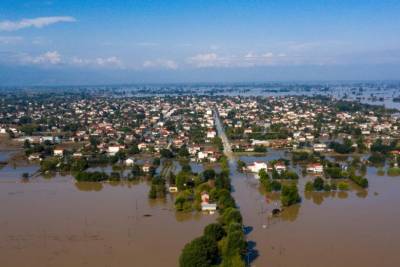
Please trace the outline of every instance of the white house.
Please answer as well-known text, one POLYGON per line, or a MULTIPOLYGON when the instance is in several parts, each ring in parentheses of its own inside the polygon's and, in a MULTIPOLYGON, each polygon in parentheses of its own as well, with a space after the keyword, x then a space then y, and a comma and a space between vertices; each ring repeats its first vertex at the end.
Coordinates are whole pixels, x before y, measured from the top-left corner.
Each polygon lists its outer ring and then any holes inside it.
POLYGON ((314 174, 318 174, 323 173, 323 165, 319 163, 315 163, 313 164, 309 164, 307 167, 307 172, 314 173, 314 174))
POLYGON ((217 209, 217 204, 213 203, 201 203, 201 207, 202 211, 207 211, 211 214, 213 214, 217 209))
POLYGON ((64 150, 62 149, 54 149, 53 152, 54 156, 63 156, 64 150))
POLYGON ((285 164, 280 162, 279 162, 274 165, 274 169, 279 173, 285 172, 287 169, 285 164))
POLYGON ((216 132, 212 130, 213 131, 208 131, 207 134, 207 138, 210 138, 211 139, 215 137, 216 136, 216 132))
POLYGON ((108 149, 108 154, 110 155, 114 155, 119 152, 120 148, 119 146, 109 146, 108 149))
POLYGON ((248 168, 250 172, 257 173, 262 169, 268 170, 267 169, 267 164, 264 162, 256 161, 252 163, 253 164, 248 165, 248 168))
POLYGON ((316 152, 325 152, 327 148, 327 145, 322 143, 317 143, 313 145, 313 150, 316 152))
POLYGON ((133 166, 134 163, 134 159, 132 158, 127 158, 125 161, 125 165, 128 166, 133 166))

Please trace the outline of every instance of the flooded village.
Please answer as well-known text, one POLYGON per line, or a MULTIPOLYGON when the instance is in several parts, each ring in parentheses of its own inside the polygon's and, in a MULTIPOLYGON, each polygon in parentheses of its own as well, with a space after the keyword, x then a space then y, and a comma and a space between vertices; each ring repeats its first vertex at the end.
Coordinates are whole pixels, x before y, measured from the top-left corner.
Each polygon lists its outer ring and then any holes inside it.
POLYGON ((0 261, 6 266, 354 266, 396 266, 399 262, 400 212, 397 208, 400 198, 400 119, 395 85, 308 85, 286 86, 268 85, 144 87, 134 88, 35 88, 4 89, 0 94, 0 226, 0 261), (382 88, 387 88, 386 97, 381 97, 382 88))

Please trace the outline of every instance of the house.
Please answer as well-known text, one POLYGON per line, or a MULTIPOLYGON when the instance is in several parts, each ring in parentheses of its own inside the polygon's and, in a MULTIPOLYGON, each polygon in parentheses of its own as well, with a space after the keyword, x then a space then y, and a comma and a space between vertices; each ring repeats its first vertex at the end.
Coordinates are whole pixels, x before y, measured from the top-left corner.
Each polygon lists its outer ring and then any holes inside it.
POLYGON ((119 146, 109 146, 108 149, 108 154, 112 156, 119 152, 120 148, 119 146))
POLYGON ((141 143, 137 145, 139 150, 141 150, 146 149, 147 145, 146 143, 141 143))
POLYGON ((313 145, 313 150, 316 152, 325 152, 327 148, 327 145, 322 143, 317 143, 313 145))
POLYGON ((61 156, 62 157, 64 153, 64 150, 62 149, 54 149, 53 151, 53 155, 56 156, 61 156))
POLYGON ((127 158, 124 163, 125 163, 126 166, 133 166, 133 165, 135 161, 133 158, 127 158))
POLYGON ((214 214, 214 213, 217 209, 217 204, 213 203, 201 203, 201 207, 202 211, 206 211, 210 213, 210 214, 214 214))
POLYGON ((150 172, 151 164, 149 163, 145 163, 142 167, 142 171, 146 173, 150 172))
POLYGON ((201 194, 201 198, 202 202, 201 203, 201 207, 202 211, 206 211, 212 214, 216 211, 217 207, 217 205, 213 203, 209 203, 209 194, 206 192, 202 192, 201 194))
POLYGON ((211 138, 214 138, 216 136, 216 132, 213 130, 209 130, 207 133, 207 138, 213 139, 211 138))
POLYGON ((274 169, 279 173, 285 172, 287 169, 286 165, 284 163, 280 162, 279 162, 274 165, 274 169))
POLYGON ((76 158, 80 158, 84 155, 80 152, 75 152, 74 154, 73 152, 73 157, 76 158))
POLYGON ((267 164, 264 162, 256 161, 252 163, 253 164, 248 165, 248 169, 250 172, 257 173, 262 169, 268 170, 267 169, 267 164))
POLYGON ((32 161, 37 160, 41 160, 40 155, 39 153, 33 153, 35 154, 31 154, 28 158, 28 160, 32 161))
POLYGON ((307 167, 307 172, 316 174, 320 174, 323 173, 323 165, 319 163, 315 163, 313 164, 309 164, 307 167))
POLYGON ((202 203, 209 203, 209 194, 207 192, 203 192, 202 191, 201 196, 202 203))

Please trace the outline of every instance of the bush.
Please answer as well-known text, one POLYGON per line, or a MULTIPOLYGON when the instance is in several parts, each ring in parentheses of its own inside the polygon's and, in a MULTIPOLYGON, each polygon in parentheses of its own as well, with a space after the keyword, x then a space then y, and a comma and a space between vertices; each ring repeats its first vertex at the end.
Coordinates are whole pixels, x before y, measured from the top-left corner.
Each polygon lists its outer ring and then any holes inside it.
POLYGON ((346 182, 339 182, 338 185, 338 189, 342 191, 346 191, 349 190, 349 184, 346 182))

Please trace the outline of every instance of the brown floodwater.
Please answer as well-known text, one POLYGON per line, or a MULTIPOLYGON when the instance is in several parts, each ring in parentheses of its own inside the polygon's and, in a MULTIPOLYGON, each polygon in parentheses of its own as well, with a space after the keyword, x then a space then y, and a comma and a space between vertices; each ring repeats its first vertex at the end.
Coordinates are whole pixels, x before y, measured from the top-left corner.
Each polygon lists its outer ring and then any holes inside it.
MULTIPOLYGON (((375 168, 369 168, 367 174, 370 184, 369 190, 364 190, 353 184, 350 191, 345 192, 315 193, 304 194, 304 184, 311 177, 299 179, 298 186, 302 196, 302 203, 288 208, 278 218, 273 218, 269 215, 273 208, 279 206, 279 193, 266 194, 261 190, 258 182, 253 175, 245 175, 233 171, 234 197, 240 207, 244 220, 244 224, 252 229, 247 236, 248 240, 255 243, 255 248, 258 252, 258 257, 252 260, 252 266, 262 266, 331 267, 353 267, 400 266, 400 211, 398 207, 400 203, 400 177, 377 176, 375 168)), ((231 162, 231 169, 234 170, 235 163, 231 162)))
POLYGON ((7 179, 0 179, 0 265, 8 267, 57 266, 153 266, 177 266, 180 252, 185 244, 202 233, 204 227, 215 220, 217 215, 204 215, 200 213, 186 214, 174 212, 171 195, 164 201, 151 201, 147 198, 149 187, 145 182, 137 183, 77 183, 69 176, 57 176, 49 179, 35 178, 25 183, 18 176, 13 179, 7 176, 7 179))

